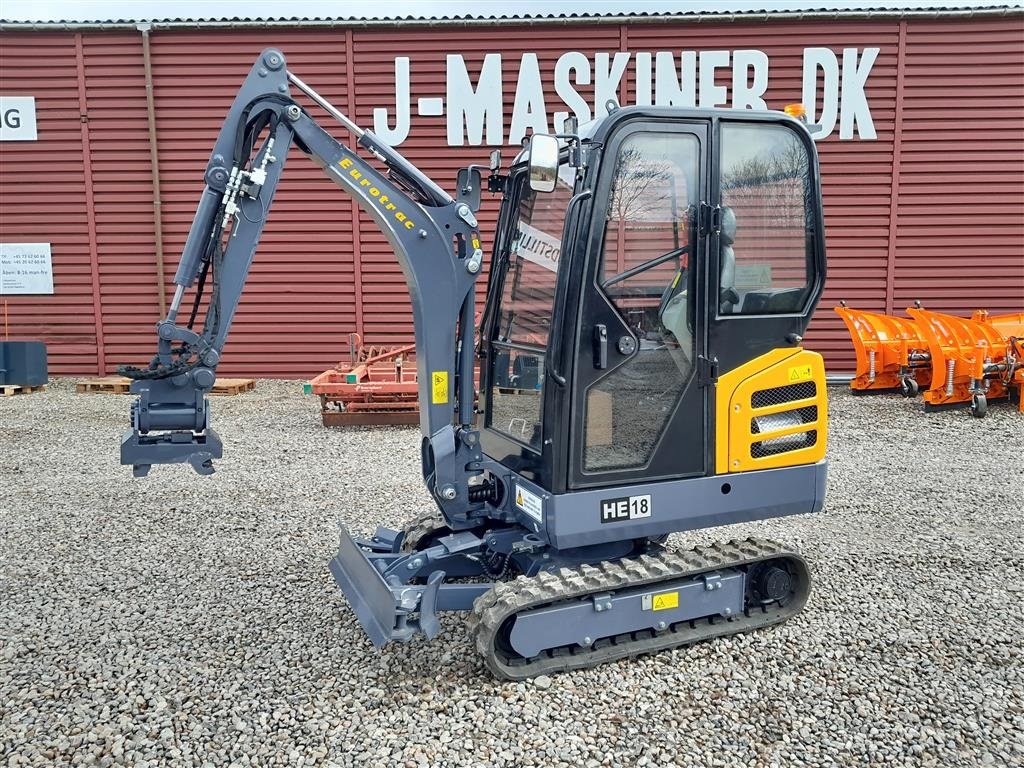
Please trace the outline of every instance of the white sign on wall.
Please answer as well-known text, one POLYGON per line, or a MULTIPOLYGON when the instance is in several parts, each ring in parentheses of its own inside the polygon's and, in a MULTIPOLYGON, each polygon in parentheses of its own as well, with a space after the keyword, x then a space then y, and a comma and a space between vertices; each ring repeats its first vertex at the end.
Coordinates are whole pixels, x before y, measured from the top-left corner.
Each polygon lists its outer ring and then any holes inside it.
POLYGON ((54 289, 50 243, 0 243, 0 295, 25 295, 54 294, 54 289))
MULTIPOLYGON (((561 54, 554 66, 552 83, 545 83, 536 53, 528 52, 513 61, 499 53, 487 53, 479 69, 468 66, 462 54, 446 55, 445 93, 412 94, 411 57, 395 58, 395 106, 373 109, 374 132, 391 145, 400 145, 409 136, 414 116, 444 116, 449 146, 518 144, 528 132, 549 133, 559 131, 566 116, 573 113, 581 124, 606 114, 605 103, 619 97, 620 84, 629 73, 637 105, 768 110, 764 97, 769 84, 770 57, 763 50, 725 50, 636 52, 599 52, 590 57, 574 50, 561 54), (505 74, 517 73, 511 116, 505 113, 505 74), (553 105, 545 98, 552 85, 558 99, 553 105), (578 90, 579 85, 593 90, 590 102, 578 90)), ((822 127, 813 139, 822 140, 839 128, 840 140, 877 138, 866 94, 866 83, 881 48, 844 48, 840 53, 824 47, 804 48, 800 90, 787 97, 787 103, 803 102, 809 121, 822 127)), ((772 104, 770 108, 781 109, 785 104, 772 104)))
POLYGON ((0 96, 0 141, 33 141, 37 139, 35 100, 32 96, 0 96))

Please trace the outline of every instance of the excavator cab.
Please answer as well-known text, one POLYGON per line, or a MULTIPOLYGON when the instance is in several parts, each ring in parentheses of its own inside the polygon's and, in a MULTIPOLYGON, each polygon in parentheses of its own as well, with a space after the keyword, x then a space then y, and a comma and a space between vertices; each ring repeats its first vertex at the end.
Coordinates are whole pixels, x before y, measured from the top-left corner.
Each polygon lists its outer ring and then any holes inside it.
POLYGON ((289 152, 305 154, 374 221, 392 246, 408 285, 416 339, 423 479, 436 508, 357 540, 342 527, 330 571, 374 645, 439 634, 439 611, 468 611, 472 641, 495 676, 513 679, 578 668, 777 624, 800 610, 809 594, 809 570, 800 555, 775 542, 753 538, 677 552, 663 546, 669 533, 820 510, 824 501, 827 416, 822 358, 799 346, 826 277, 818 162, 806 125, 782 113, 608 106, 608 115, 557 136, 535 135, 504 177, 493 155, 487 187, 504 195, 488 271, 476 212, 482 180, 479 165, 461 172, 454 197, 370 131, 362 129, 286 68, 284 53, 269 48, 257 59, 231 105, 206 167, 199 204, 176 272, 174 299, 157 328, 156 354, 146 367, 123 366, 136 396, 120 457, 141 478, 156 464, 189 463, 200 475, 210 474, 224 447, 211 425, 208 395, 289 152), (292 94, 295 88, 355 136, 354 147, 335 139, 292 94), (477 328, 476 281, 487 272, 487 301, 477 328))
POLYGON ((550 136, 535 136, 510 170, 496 237, 482 329, 481 402, 484 452, 551 494, 728 474, 732 453, 743 467, 812 464, 824 454, 823 372, 818 358, 797 348, 822 291, 825 270, 823 229, 816 156, 806 127, 783 114, 636 107, 616 110, 574 135, 563 135, 566 146, 553 156, 550 136), (721 383, 762 375, 780 359, 788 360, 784 385, 753 403, 736 403, 721 383), (556 160, 541 170, 536 160, 538 145, 556 160), (754 413, 763 398, 770 398, 772 412, 754 413), (782 429, 785 433, 767 440, 749 439, 782 429), (786 411, 787 397, 802 406, 786 411))

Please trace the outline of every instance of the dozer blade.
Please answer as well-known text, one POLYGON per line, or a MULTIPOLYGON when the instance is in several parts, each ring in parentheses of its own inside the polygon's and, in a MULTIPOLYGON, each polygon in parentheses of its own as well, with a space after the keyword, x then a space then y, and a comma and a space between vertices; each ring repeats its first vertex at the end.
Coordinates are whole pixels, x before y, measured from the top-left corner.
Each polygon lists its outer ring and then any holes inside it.
POLYGON ((930 370, 927 359, 927 344, 914 321, 841 306, 834 308, 848 328, 855 349, 857 364, 856 374, 851 383, 851 388, 857 391, 898 388, 910 388, 915 392, 920 388, 926 388, 930 382, 930 370), (909 384, 912 379, 916 386, 909 384))
POLYGON ((392 631, 396 623, 394 595, 381 574, 372 564, 347 531, 341 527, 338 552, 330 562, 329 568, 336 582, 344 594, 370 640, 379 649, 392 639, 392 631))
POLYGON ((397 560, 408 559, 408 552, 404 555, 392 550, 402 540, 393 536, 398 532, 380 529, 371 541, 355 541, 344 527, 340 527, 340 538, 338 552, 328 565, 336 582, 342 591, 371 642, 379 649, 392 640, 407 641, 420 631, 430 640, 439 633, 440 627, 436 614, 438 607, 438 594, 445 577, 444 570, 433 570, 424 584, 403 583, 393 576, 386 580, 383 571, 397 560))

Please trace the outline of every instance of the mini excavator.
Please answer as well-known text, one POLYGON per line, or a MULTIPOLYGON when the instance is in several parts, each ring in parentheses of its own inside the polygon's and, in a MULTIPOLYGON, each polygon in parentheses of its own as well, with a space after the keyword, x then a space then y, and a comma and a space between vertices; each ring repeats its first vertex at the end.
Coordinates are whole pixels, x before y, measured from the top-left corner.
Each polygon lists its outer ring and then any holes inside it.
POLYGON ((186 463, 206 475, 223 450, 211 423, 207 397, 290 147, 307 155, 373 219, 392 245, 408 285, 415 327, 422 437, 422 476, 437 509, 412 518, 402 530, 379 528, 370 539, 353 539, 343 527, 330 571, 373 645, 438 635, 441 611, 468 611, 471 640, 494 675, 509 680, 580 668, 778 624, 803 608, 811 585, 803 557, 779 543, 751 537, 678 552, 665 546, 669 533, 820 511, 826 490, 826 391, 822 357, 799 346, 826 279, 818 158, 806 122, 793 113, 605 105, 607 114, 581 126, 571 117, 558 135, 536 134, 503 174, 500 154, 459 171, 453 197, 373 133, 362 129, 288 70, 280 50, 262 52, 233 101, 204 174, 205 184, 174 280, 176 290, 166 318, 157 324, 157 353, 146 368, 124 367, 136 395, 120 459, 142 477, 155 464, 186 463), (476 216, 483 186, 502 197, 488 271, 476 216), (341 123, 363 153, 331 137, 291 95, 293 87, 341 123), (476 325, 476 281, 486 272, 486 301, 476 325), (178 320, 187 291, 193 295, 187 321, 178 320))

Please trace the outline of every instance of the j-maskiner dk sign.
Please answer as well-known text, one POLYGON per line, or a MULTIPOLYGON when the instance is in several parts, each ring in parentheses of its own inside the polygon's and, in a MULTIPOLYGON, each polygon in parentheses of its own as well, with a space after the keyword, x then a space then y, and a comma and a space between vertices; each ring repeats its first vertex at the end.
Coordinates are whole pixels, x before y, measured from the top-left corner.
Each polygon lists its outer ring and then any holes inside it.
MULTIPOLYGON (((634 87, 636 104, 709 108, 765 109, 771 69, 770 57, 760 49, 597 53, 591 57, 572 50, 561 55, 555 64, 552 83, 546 83, 536 52, 512 59, 499 53, 487 53, 476 77, 461 54, 447 54, 444 93, 412 93, 411 74, 416 64, 410 57, 395 57, 395 104, 373 110, 374 132, 393 145, 399 145, 408 137, 415 116, 445 116, 449 146, 518 144, 528 132, 557 132, 566 116, 572 112, 582 123, 606 113, 605 103, 619 97, 619 86, 628 71, 634 87), (511 116, 503 110, 505 72, 518 72, 511 116), (545 84, 552 85, 557 97, 554 104, 545 97, 545 84), (590 101, 579 92, 582 85, 593 93, 590 101)), ((787 96, 788 102, 801 101, 807 109, 808 120, 823 129, 814 136, 818 141, 838 130, 840 140, 877 138, 865 89, 880 48, 844 48, 840 54, 826 47, 804 48, 801 92, 787 96)))

